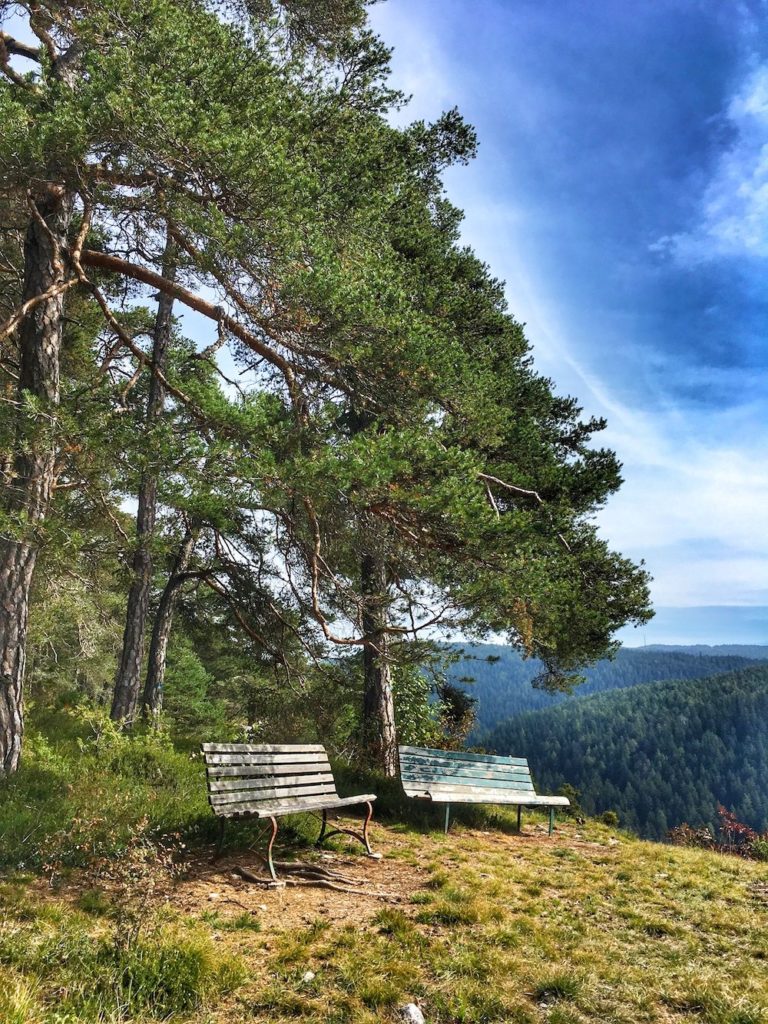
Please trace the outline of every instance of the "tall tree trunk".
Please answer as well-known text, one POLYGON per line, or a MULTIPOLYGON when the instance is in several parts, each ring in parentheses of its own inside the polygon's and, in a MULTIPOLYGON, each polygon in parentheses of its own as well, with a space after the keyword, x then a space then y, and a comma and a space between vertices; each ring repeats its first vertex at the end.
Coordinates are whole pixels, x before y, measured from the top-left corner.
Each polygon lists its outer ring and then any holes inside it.
POLYGON ((185 578, 197 538, 197 530, 187 529, 180 545, 171 573, 161 596, 154 622, 148 658, 148 665, 142 704, 142 712, 147 716, 157 716, 162 709, 164 682, 168 642, 170 637, 175 605, 179 589, 185 578))
MULTIPOLYGON (((152 546, 156 520, 158 472, 154 466, 145 471, 140 481, 136 527, 137 541, 132 563, 133 575, 128 597, 121 657, 116 677, 111 712, 111 719, 129 724, 134 721, 141 690, 141 672, 153 569, 152 546)), ((162 292, 158 295, 158 305, 153 336, 152 367, 153 372, 149 382, 146 422, 148 433, 162 415, 165 399, 165 388, 154 371, 165 372, 171 337, 173 298, 162 292)), ((171 281, 175 278, 176 249, 169 237, 163 259, 163 276, 171 281)))
MULTIPOLYGON (((0 774, 12 773, 18 768, 23 735, 23 713, 22 702, 30 590, 37 556, 37 528, 47 513, 55 478, 56 456, 55 426, 60 394, 60 361, 64 296, 61 292, 37 304, 23 320, 19 330, 20 368, 17 393, 16 442, 2 504, 3 521, 0 539, 0 774)), ((23 302, 40 295, 64 280, 63 253, 73 209, 72 197, 60 184, 48 183, 33 198, 40 216, 31 218, 25 238, 23 302)))
POLYGON ((387 622, 388 589, 386 561, 380 550, 363 554, 361 561, 361 579, 363 602, 362 626, 366 639, 363 650, 364 680, 362 719, 362 734, 363 746, 373 762, 389 777, 396 777, 398 772, 398 758, 394 702, 389 654, 389 636, 386 630, 387 622))

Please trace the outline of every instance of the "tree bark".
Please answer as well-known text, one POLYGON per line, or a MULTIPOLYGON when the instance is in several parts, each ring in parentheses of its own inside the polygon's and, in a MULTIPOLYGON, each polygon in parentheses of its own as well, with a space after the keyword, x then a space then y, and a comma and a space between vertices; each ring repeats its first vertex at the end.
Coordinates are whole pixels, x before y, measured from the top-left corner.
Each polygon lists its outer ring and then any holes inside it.
MULTIPOLYGON (((156 523, 158 471, 153 465, 142 474, 139 488, 136 526, 137 542, 132 562, 133 576, 128 596, 125 627, 120 661, 115 682, 111 714, 112 720, 129 724, 135 720, 141 687, 141 672, 153 569, 152 545, 156 523)), ((149 433, 162 415, 165 401, 165 389, 156 372, 165 373, 172 330, 173 297, 162 291, 158 297, 158 305, 153 335, 152 374, 150 378, 145 422, 149 433)), ((163 260, 163 277, 173 280, 175 276, 175 244, 168 239, 163 260)))
POLYGON ((388 584, 385 557, 378 551, 363 554, 361 561, 361 584, 363 600, 362 627, 366 638, 363 649, 364 681, 362 719, 362 733, 363 747, 373 763, 389 777, 396 778, 398 771, 398 757, 394 702, 390 663, 388 655, 389 636, 387 629, 388 584))
POLYGON ((148 665, 142 704, 142 710, 145 716, 157 716, 162 709, 167 650, 170 637, 175 605, 179 589, 185 578, 197 538, 197 531, 187 529, 180 545, 171 573, 161 596, 154 622, 148 658, 148 665))
MULTIPOLYGON (((47 513, 55 478, 56 456, 55 426, 60 394, 60 361, 64 296, 62 291, 39 303, 26 316, 19 327, 20 367, 17 395, 15 442, 2 502, 3 521, 0 539, 0 774, 12 773, 18 769, 23 735, 23 691, 30 590, 37 556, 38 528, 47 513)), ((48 183, 31 197, 37 211, 29 223, 25 238, 23 303, 44 293, 64 280, 63 257, 73 210, 73 198, 62 185, 48 183)))

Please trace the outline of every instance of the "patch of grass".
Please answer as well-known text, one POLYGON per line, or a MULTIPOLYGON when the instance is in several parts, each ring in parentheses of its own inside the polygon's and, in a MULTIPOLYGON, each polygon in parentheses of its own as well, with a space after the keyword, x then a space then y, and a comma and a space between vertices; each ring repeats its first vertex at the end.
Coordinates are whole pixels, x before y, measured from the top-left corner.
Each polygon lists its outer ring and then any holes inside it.
POLYGON ((450 926, 475 924, 479 919, 479 914, 476 906, 472 903, 463 904, 446 900, 439 900, 430 909, 419 912, 416 918, 419 923, 450 926))
POLYGON ((578 997, 583 984, 581 978, 570 972, 563 971, 546 975, 534 985, 533 998, 539 1002, 548 1002, 558 1000, 574 1000, 578 997))
POLYGON ((104 893, 98 890, 92 889, 84 892, 79 895, 76 901, 76 906, 85 913, 95 916, 107 916, 113 909, 111 903, 104 893))
POLYGON ((55 930, 37 925, 19 928, 5 927, 0 934, 0 961, 12 982, 10 988, 4 986, 5 1014, 0 1020, 43 1021, 65 1020, 95 1022, 139 1019, 162 1020, 176 1014, 189 1014, 240 985, 245 977, 243 964, 202 937, 160 933, 124 948, 107 938, 91 934, 79 918, 71 917, 65 927, 55 930), (34 1006, 49 1006, 56 1003, 60 1018, 34 1006))
POLYGON ((41 1020, 42 1008, 40 1003, 38 986, 24 977, 9 971, 4 971, 0 983, 0 1020, 5 1024, 36 1024, 41 1020))

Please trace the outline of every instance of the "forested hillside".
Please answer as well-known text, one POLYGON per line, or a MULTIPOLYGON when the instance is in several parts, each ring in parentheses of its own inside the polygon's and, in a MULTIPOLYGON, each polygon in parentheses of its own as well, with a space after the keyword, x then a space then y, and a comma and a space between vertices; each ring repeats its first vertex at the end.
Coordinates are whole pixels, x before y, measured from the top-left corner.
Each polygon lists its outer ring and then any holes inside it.
MULTIPOLYGON (((561 703, 609 690, 622 689, 657 680, 702 678, 749 667, 751 661, 748 655, 707 656, 697 653, 698 649, 621 649, 613 660, 602 660, 585 670, 586 681, 570 695, 549 692, 532 686, 533 680, 542 672, 543 666, 536 660, 525 660, 511 647, 500 645, 474 645, 464 648, 464 655, 451 669, 451 681, 462 687, 476 700, 477 724, 472 736, 475 741, 481 741, 485 734, 507 718, 529 711, 552 707, 561 703)), ((768 658, 768 648, 755 648, 768 658)))
POLYGON ((550 793, 566 782, 579 790, 584 809, 590 813, 612 809, 618 812, 621 823, 650 838, 663 838, 669 828, 686 821, 693 826, 714 825, 718 802, 733 810, 739 818, 761 832, 768 824, 768 666, 756 665, 750 668, 706 679, 672 680, 637 686, 629 690, 598 695, 549 709, 523 714, 498 725, 487 737, 488 748, 529 758, 538 786, 550 793))

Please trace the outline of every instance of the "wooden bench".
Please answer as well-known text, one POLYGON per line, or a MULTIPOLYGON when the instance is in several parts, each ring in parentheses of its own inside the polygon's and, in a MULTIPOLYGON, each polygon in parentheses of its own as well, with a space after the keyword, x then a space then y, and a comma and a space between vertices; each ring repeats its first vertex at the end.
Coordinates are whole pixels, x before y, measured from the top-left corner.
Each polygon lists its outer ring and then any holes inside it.
POLYGON ((370 794, 342 798, 338 795, 327 754, 322 745, 306 744, 277 745, 267 744, 225 744, 203 743, 202 747, 206 768, 209 801, 214 814, 219 818, 218 856, 222 849, 226 819, 250 816, 267 819, 272 822, 272 832, 267 852, 267 863, 271 877, 276 880, 272 851, 278 828, 276 817, 299 812, 322 813, 322 825, 317 845, 333 835, 345 833, 361 841, 369 855, 374 856, 368 840, 368 826, 372 816, 372 803, 377 796, 370 794), (339 808, 366 804, 367 811, 362 832, 341 828, 327 829, 327 813, 339 808))
POLYGON ((446 804, 444 832, 448 832, 451 803, 517 804, 517 826, 519 832, 521 825, 521 812, 523 807, 549 807, 549 835, 553 832, 555 807, 569 805, 569 799, 563 796, 545 796, 536 794, 526 759, 503 756, 405 746, 399 746, 400 771, 403 788, 408 797, 446 804))

